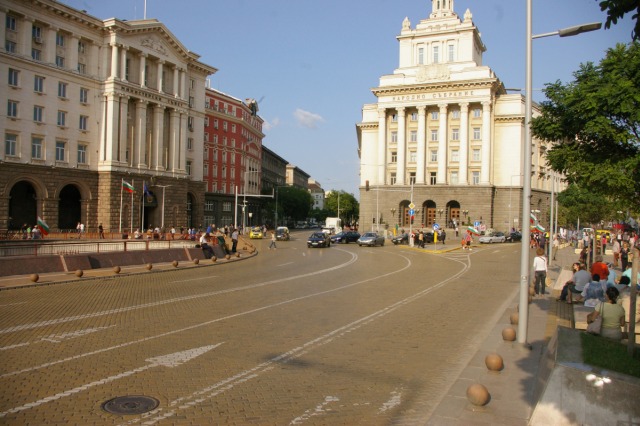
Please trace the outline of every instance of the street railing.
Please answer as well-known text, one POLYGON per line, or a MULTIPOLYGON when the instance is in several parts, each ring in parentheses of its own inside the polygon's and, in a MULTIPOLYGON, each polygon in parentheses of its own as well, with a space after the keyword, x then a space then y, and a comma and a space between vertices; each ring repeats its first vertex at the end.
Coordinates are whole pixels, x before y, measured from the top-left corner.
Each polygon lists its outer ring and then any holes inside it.
POLYGON ((90 253, 119 252, 156 250, 176 248, 193 248, 198 241, 184 240, 108 240, 66 241, 62 242, 54 241, 50 242, 46 240, 26 240, 19 243, 8 242, 0 245, 0 257, 19 256, 65 255, 75 254, 90 253))

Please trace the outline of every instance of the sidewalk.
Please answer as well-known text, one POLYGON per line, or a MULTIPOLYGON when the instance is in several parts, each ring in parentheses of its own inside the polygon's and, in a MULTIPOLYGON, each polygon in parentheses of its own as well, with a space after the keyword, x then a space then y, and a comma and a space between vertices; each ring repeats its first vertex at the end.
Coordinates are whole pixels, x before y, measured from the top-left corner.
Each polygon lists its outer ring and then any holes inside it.
MULTIPOLYGON (((429 420, 427 425, 524 425, 547 424, 562 425, 589 424, 595 405, 581 404, 581 411, 572 417, 561 411, 563 399, 559 397, 542 413, 534 412, 543 392, 547 386, 551 373, 547 367, 554 368, 555 362, 546 351, 550 345, 555 347, 558 326, 570 327, 567 310, 572 306, 556 300, 564 283, 570 275, 571 264, 579 259, 572 246, 558 250, 556 261, 550 261, 548 272, 552 287, 547 289, 547 297, 533 300, 529 305, 527 345, 505 341, 502 337, 502 331, 509 326, 518 331, 518 325, 511 325, 511 315, 518 312, 519 291, 513 297, 508 306, 460 376, 455 380, 429 420), (467 397, 468 386, 478 383, 484 385, 489 392, 490 400, 485 406, 476 406, 470 403, 467 397), (485 357, 489 354, 499 354, 505 363, 501 372, 490 372, 485 364, 485 357)), ((578 402, 594 388, 583 378, 571 384, 572 388, 567 390, 566 383, 559 383, 557 378, 545 391, 556 395, 564 393, 564 398, 574 399, 570 392, 575 393, 578 402)), ((632 392, 626 395, 632 405, 637 398, 632 392)), ((605 262, 613 261, 611 256, 605 256, 605 262)), ((633 413, 629 413, 628 419, 635 418, 633 413)), ((593 424, 601 424, 596 420, 593 424)), ((627 413, 614 413, 618 415, 627 413)))

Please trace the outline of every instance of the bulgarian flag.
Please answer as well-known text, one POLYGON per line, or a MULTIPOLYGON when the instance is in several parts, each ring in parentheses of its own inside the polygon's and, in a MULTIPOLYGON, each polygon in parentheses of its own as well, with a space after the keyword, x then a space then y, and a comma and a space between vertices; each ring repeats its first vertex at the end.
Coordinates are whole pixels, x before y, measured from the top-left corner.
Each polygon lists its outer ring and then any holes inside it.
POLYGON ((530 223, 532 224, 536 222, 537 220, 536 216, 532 213, 530 215, 530 223))
POLYGON ((123 180, 122 183, 122 189, 129 193, 133 193, 135 189, 133 185, 123 180))
POLYGON ((49 231, 49 227, 45 221, 40 217, 38 215, 37 220, 37 224, 40 229, 44 235, 48 235, 49 231))

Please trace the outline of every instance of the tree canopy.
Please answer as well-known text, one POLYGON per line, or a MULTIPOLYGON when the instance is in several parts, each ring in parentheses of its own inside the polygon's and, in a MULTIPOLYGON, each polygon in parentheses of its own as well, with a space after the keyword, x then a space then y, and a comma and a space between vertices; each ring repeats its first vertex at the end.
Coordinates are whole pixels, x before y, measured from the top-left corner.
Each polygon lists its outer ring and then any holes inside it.
POLYGON ((551 147, 547 152, 547 163, 552 169, 565 175, 568 182, 611 199, 624 201, 628 207, 637 205, 640 201, 640 43, 633 42, 628 45, 620 44, 608 50, 605 58, 597 65, 590 63, 582 64, 574 74, 575 81, 565 84, 559 81, 545 85, 544 92, 548 100, 541 103, 541 116, 532 119, 532 135, 551 143, 551 147))
POLYGON ((339 209, 339 217, 343 218, 343 223, 349 223, 352 221, 357 221, 359 214, 359 203, 353 195, 344 191, 331 190, 327 195, 325 201, 325 209, 331 211, 333 215, 338 216, 338 207, 339 209))
POLYGON ((632 19, 635 20, 635 25, 631 35, 633 40, 638 40, 640 37, 640 3, 636 0, 595 0, 599 1, 600 9, 607 12, 607 17, 604 28, 609 29, 613 23, 613 26, 617 24, 618 19, 622 19, 626 14, 635 11, 636 13, 632 15, 632 19))

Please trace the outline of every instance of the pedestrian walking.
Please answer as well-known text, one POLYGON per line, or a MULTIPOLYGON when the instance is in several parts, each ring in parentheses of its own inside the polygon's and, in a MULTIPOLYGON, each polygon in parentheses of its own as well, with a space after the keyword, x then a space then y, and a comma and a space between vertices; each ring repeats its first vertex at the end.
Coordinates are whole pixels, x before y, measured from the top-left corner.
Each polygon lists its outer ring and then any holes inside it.
POLYGON ((546 282, 547 266, 547 260, 544 254, 544 249, 538 248, 536 251, 536 256, 534 259, 533 265, 535 273, 535 294, 539 296, 543 296, 546 292, 545 287, 546 282))
POLYGON ((269 246, 269 249, 274 248, 272 249, 277 249, 276 244, 276 235, 274 231, 272 231, 271 234, 271 242, 269 246))
POLYGON ((231 233, 232 245, 232 253, 235 253, 237 248, 238 238, 239 233, 238 228, 234 228, 232 234, 231 233))
POLYGON ((104 239, 104 229, 102 223, 100 223, 98 227, 99 233, 99 237, 100 239, 104 239))

